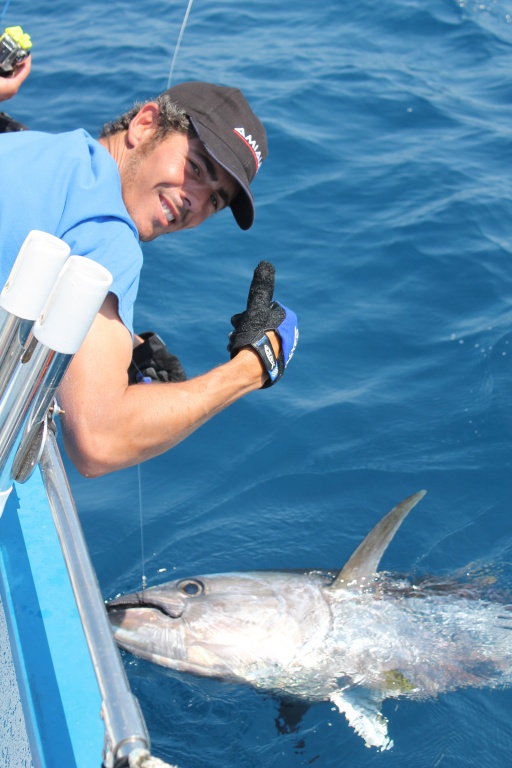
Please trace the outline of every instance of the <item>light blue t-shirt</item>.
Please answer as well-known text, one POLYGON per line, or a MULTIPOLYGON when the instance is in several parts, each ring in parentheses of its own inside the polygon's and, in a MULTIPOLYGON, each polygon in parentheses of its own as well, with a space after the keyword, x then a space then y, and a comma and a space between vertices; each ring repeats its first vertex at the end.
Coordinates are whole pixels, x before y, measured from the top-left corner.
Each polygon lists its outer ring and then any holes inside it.
POLYGON ((117 164, 106 149, 83 130, 79 129, 68 133, 51 134, 29 131, 0 134, 0 290, 5 283, 21 246, 30 230, 35 229, 44 231, 60 238, 70 246, 72 255, 88 256, 103 265, 113 274, 111 290, 118 298, 119 314, 123 323, 133 334, 133 307, 137 293, 143 258, 135 225, 127 211, 122 198, 120 178, 117 164))

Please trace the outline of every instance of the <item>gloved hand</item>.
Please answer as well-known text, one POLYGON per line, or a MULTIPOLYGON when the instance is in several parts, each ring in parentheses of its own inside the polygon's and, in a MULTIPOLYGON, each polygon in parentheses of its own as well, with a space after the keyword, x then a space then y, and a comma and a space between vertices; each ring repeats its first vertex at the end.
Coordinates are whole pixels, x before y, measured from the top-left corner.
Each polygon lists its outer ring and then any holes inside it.
POLYGON ((128 370, 129 383, 132 384, 144 381, 177 382, 185 381, 187 377, 178 358, 169 352, 161 338, 153 332, 146 332, 139 335, 144 341, 133 349, 132 362, 128 370))
POLYGON ((269 387, 281 378, 295 350, 298 339, 297 317, 295 313, 278 302, 272 300, 274 288, 275 268, 271 263, 262 260, 255 269, 249 292, 246 310, 232 317, 231 322, 234 328, 229 337, 228 349, 232 359, 242 347, 250 346, 257 352, 269 376, 262 388, 269 387), (281 338, 281 350, 276 360, 269 338, 265 333, 270 330, 275 331, 281 338))
POLYGON ((4 112, 0 112, 0 133, 14 132, 24 130, 28 130, 28 128, 24 125, 15 120, 6 113, 4 112))

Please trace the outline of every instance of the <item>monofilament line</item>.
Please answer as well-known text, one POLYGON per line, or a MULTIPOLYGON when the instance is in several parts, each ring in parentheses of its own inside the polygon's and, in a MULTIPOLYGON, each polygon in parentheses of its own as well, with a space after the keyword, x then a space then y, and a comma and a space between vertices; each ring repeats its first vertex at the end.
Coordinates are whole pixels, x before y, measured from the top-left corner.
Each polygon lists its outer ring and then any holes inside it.
POLYGON ((11 0, 6 0, 6 2, 2 11, 0 15, 0 23, 1 23, 7 11, 10 4, 11 0))
POLYGON ((168 81, 167 88, 170 88, 172 80, 174 69, 179 49, 183 35, 188 19, 190 12, 192 6, 193 0, 189 0, 188 4, 175 49, 170 69, 168 81))
POLYGON ((142 496, 141 473, 140 463, 137 465, 138 477, 138 484, 139 506, 139 519, 141 550, 142 572, 142 590, 146 589, 147 583, 145 572, 145 559, 144 536, 143 514, 142 505, 142 496))

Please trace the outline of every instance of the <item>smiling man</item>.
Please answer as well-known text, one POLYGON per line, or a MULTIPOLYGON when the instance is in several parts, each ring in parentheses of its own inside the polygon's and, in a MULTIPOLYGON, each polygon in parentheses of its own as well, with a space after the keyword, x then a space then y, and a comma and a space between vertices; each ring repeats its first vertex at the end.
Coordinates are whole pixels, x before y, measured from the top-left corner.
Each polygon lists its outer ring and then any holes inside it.
POLYGON ((120 173, 125 204, 137 225, 140 239, 147 242, 162 234, 196 226, 210 216, 233 203, 233 212, 242 229, 249 229, 254 219, 253 199, 249 186, 267 153, 266 136, 262 124, 253 113, 240 91, 204 83, 184 83, 169 90, 152 102, 137 106, 118 120, 106 125, 99 140, 117 162, 120 173), (247 129, 250 141, 244 137, 247 129), (238 128, 239 123, 247 128, 238 128))
POLYGON ((27 131, 0 135, 0 285, 4 284, 27 232, 35 228, 58 236, 70 245, 72 253, 93 258, 108 268, 114 277, 111 290, 82 347, 75 356, 58 394, 65 415, 61 423, 67 452, 82 475, 96 476, 146 460, 171 448, 219 411, 253 390, 268 386, 281 376, 294 351, 298 334, 295 315, 272 299, 271 288, 259 291, 257 312, 249 309, 232 320, 234 328, 230 342, 231 360, 201 376, 186 381, 177 360, 178 374, 169 381, 155 380, 149 385, 131 381, 128 374, 135 345, 143 340, 133 334, 133 309, 143 260, 139 240, 150 241, 158 236, 197 226, 213 214, 229 207, 241 229, 248 229, 254 221, 254 203, 250 185, 267 153, 266 135, 262 125, 239 90, 209 83, 191 82, 174 86, 156 99, 139 105, 104 127, 98 142, 83 130, 54 135, 27 131))

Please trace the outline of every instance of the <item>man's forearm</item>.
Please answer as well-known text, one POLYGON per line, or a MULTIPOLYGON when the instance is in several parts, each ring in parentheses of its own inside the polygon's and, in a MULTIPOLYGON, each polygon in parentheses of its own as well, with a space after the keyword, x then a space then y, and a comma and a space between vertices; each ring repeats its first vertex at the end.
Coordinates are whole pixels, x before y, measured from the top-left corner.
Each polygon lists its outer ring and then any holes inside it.
POLYGON ((234 359, 203 375, 184 382, 139 384, 99 393, 97 401, 90 407, 84 408, 76 396, 72 373, 61 389, 60 404, 65 412, 61 422, 66 449, 77 469, 85 476, 94 477, 144 461, 170 449, 223 409, 250 392, 260 388, 266 379, 260 360, 253 351, 242 349, 234 359))

